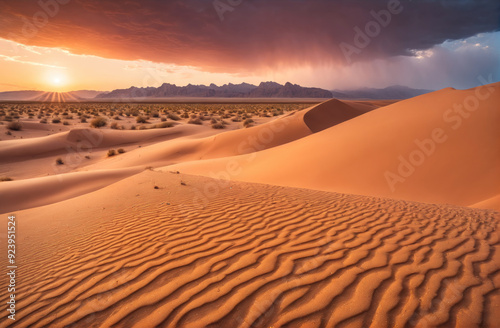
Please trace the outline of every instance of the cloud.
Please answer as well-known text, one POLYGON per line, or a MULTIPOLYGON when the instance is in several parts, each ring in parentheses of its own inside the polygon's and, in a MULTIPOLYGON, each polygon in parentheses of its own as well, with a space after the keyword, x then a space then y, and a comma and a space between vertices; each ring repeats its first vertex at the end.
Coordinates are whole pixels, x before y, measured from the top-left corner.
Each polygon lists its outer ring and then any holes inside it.
POLYGON ((331 68, 327 67, 318 68, 308 75, 297 72, 284 78, 289 80, 294 76, 301 75, 307 77, 308 84, 334 89, 353 89, 366 86, 381 88, 398 84, 416 88, 429 89, 440 89, 446 87, 453 87, 459 89, 471 88, 480 84, 479 77, 490 77, 494 81, 498 81, 500 77, 500 54, 497 48, 484 45, 499 37, 500 33, 496 32, 462 40, 446 42, 424 51, 417 51, 415 56, 397 56, 389 58, 354 63, 349 66, 335 67, 331 68))
POLYGON ((108 0, 43 0, 39 2, 30 0, 0 1, 0 37, 17 41, 27 45, 65 48, 73 53, 128 60, 141 60, 195 67, 211 72, 223 72, 243 74, 256 74, 270 70, 316 65, 345 65, 397 56, 415 56, 415 52, 429 49, 446 41, 466 38, 480 33, 499 30, 500 4, 497 0, 447 0, 401 1, 398 6, 397 0, 250 0, 232 1, 236 6, 230 6, 226 0, 217 0, 229 9, 223 12, 215 10, 213 0, 184 0, 180 1, 132 0, 120 2, 108 0), (372 30, 369 44, 350 55, 347 61, 340 44, 355 46, 356 27, 366 34, 366 27, 374 27, 375 15, 382 15, 391 6, 402 10, 390 15, 390 24, 377 23, 380 31, 372 30))
POLYGON ((41 66, 55 68, 61 68, 63 69, 67 67, 65 67, 47 64, 36 62, 24 60, 21 59, 17 56, 12 56, 4 55, 0 54, 0 58, 5 60, 19 63, 37 66, 41 66))

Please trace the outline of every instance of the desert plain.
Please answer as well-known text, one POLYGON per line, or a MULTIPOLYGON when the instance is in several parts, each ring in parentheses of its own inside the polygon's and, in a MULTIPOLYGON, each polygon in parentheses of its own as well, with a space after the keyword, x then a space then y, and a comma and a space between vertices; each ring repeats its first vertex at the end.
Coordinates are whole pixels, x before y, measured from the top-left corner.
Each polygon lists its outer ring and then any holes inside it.
MULTIPOLYGON (((465 90, 447 88, 406 100, 346 101, 332 99, 317 103, 206 104, 34 102, 0 103, 0 215, 16 217, 16 321, 7 320, 8 311, 1 311, 0 327, 498 327, 500 323, 500 88, 499 82, 465 90)), ((2 305, 10 299, 6 288, 0 290, 2 305)), ((8 285, 8 276, 1 275, 1 286, 8 285)), ((0 234, 7 235, 7 225, 1 225, 0 234)), ((7 266, 7 257, 0 257, 0 265, 7 266)))

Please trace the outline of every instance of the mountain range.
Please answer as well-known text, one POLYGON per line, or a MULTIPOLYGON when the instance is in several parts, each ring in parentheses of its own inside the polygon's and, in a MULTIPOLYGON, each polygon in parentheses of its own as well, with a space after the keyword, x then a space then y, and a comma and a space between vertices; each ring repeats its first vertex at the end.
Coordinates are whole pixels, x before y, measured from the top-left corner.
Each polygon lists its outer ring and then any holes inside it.
POLYGON ((258 86, 246 83, 236 84, 231 83, 218 86, 212 83, 208 86, 204 85, 197 85, 177 86, 173 84, 165 83, 158 87, 149 87, 139 88, 134 86, 126 89, 118 89, 108 92, 89 90, 83 90, 59 93, 29 90, 25 91, 16 91, 0 92, 0 101, 83 101, 105 99, 154 98, 195 97, 242 98, 327 98, 350 99, 407 99, 430 92, 433 90, 415 89, 397 85, 384 88, 365 88, 350 90, 328 90, 317 88, 305 87, 287 82, 283 85, 275 82, 262 82, 258 86))
POLYGON ((157 88, 151 87, 140 88, 134 87, 126 89, 119 89, 106 93, 100 94, 95 98, 127 98, 150 97, 221 97, 262 98, 331 98, 332 94, 330 91, 318 88, 313 88, 303 87, 287 82, 284 86, 275 82, 263 82, 256 86, 248 83, 232 84, 231 83, 218 86, 212 83, 208 86, 204 85, 195 85, 189 84, 183 87, 173 84, 165 83, 157 88))
POLYGON ((383 88, 365 88, 350 90, 332 90, 332 97, 335 98, 348 100, 359 99, 357 100, 376 99, 407 99, 434 91, 434 90, 419 89, 415 89, 404 86, 396 85, 383 88))

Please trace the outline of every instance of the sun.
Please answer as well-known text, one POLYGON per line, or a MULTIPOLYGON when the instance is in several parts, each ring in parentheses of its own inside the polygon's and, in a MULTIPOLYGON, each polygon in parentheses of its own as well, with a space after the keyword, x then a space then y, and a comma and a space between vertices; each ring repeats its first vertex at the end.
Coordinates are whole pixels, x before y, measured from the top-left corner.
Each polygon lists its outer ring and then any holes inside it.
POLYGON ((68 83, 68 79, 66 75, 64 72, 58 71, 51 71, 46 73, 46 75, 45 82, 48 88, 50 88, 51 89, 47 91, 58 91, 58 92, 62 91, 67 87, 68 83))
POLYGON ((60 74, 55 74, 51 76, 49 80, 50 84, 55 87, 64 87, 66 84, 66 80, 64 76, 60 74))

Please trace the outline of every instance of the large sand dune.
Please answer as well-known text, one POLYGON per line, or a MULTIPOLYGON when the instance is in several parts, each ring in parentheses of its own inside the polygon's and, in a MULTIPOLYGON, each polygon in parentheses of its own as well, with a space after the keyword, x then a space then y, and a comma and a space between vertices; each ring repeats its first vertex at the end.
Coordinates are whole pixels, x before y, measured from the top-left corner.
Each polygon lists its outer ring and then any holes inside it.
POLYGON ((124 176, 124 169, 133 168, 134 173, 139 168, 162 166, 177 163, 250 154, 269 149, 306 137, 326 127, 330 127, 389 103, 391 101, 359 102, 342 102, 334 99, 298 112, 294 112, 251 128, 234 130, 214 135, 214 131, 203 126, 189 125, 180 125, 167 129, 132 131, 79 128, 43 137, 3 141, 0 150, 0 172, 6 172, 24 180, 0 185, 0 191, 10 195, 3 200, 6 212, 47 204, 53 201, 64 199, 64 195, 78 195, 87 190, 91 190, 124 176), (127 152, 119 156, 106 158, 107 149, 114 147, 125 147, 127 152), (110 172, 112 179, 102 179, 100 174, 85 174, 73 175, 74 171, 95 172, 110 172), (69 185, 58 185, 58 181, 73 181, 73 188, 69 185), (66 165, 56 165, 54 160, 59 157, 64 161, 66 165), (40 178, 47 175, 59 174, 58 178, 52 177, 40 178), (113 170, 120 170, 113 174, 113 170))
MULTIPOLYGON (((167 168, 187 173, 230 178, 237 180, 349 193, 380 196, 433 203, 446 203, 468 206, 498 195, 500 182, 500 83, 466 90, 445 89, 383 107, 282 146, 243 156, 205 161, 183 163, 167 168), (239 168, 229 172, 228 163, 239 168)), ((324 126, 315 128, 320 131, 324 126)), ((328 117, 329 111, 323 114, 328 117)))
MULTIPOLYGON (((253 153, 263 150, 273 148, 308 136, 326 126, 330 127, 389 103, 388 101, 368 102, 343 102, 333 99, 301 111, 288 114, 284 116, 250 128, 229 131, 210 136, 203 137, 182 135, 177 135, 175 139, 171 138, 163 142, 158 142, 147 147, 142 148, 114 159, 89 165, 84 169, 105 169, 131 167, 140 165, 151 166, 159 166, 175 163, 234 156, 253 153)), ((114 137, 119 140, 124 140, 119 138, 119 131, 114 137)))
MULTIPOLYGON (((95 192, 55 204, 16 213, 18 225, 18 250, 22 273, 19 278, 16 327, 323 327, 437 327, 495 327, 499 321, 500 254, 498 214, 492 211, 433 205, 299 189, 234 182, 223 184, 219 180, 159 172, 145 171, 95 192)), ((4 320, 7 312, 3 310, 0 326, 5 328, 11 321, 4 320)), ((2 303, 6 300, 6 288, 0 291, 2 303)), ((2 274, 0 281, 5 286, 7 277, 2 274)), ((0 261, 5 268, 5 256, 0 261)))

